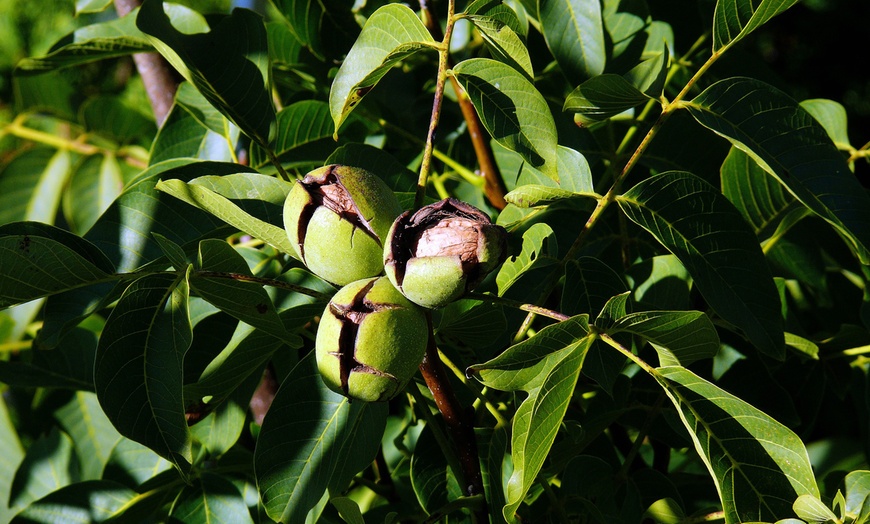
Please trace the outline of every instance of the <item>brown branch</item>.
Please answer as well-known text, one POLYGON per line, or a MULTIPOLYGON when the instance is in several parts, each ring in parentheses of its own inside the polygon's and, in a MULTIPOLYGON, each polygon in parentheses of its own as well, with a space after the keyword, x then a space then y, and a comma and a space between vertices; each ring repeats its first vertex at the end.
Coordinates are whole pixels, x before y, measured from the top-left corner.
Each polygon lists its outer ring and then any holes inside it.
MULTIPOLYGON (((144 84, 158 126, 162 125, 168 115, 174 100, 174 96, 179 84, 169 63, 159 54, 155 52, 149 53, 138 53, 133 55, 133 59, 144 84)), ((115 8, 119 17, 123 17, 141 5, 141 0, 114 0, 115 8)))
MULTIPOLYGON (((504 198, 507 189, 495 160, 489 140, 476 111, 467 94, 454 76, 450 76, 450 81, 457 95, 459 105, 467 126, 468 132, 474 148, 480 171, 484 179, 484 193, 492 206, 499 210, 503 210, 507 203, 504 198)), ((424 23, 434 39, 440 42, 443 38, 442 30, 427 0, 419 0, 424 23)), ((452 59, 448 59, 448 67, 453 67, 454 63, 452 59)))
MULTIPOLYGON (((476 439, 474 433, 470 412, 464 410, 456 397, 443 364, 440 359, 433 332, 431 314, 427 314, 429 326, 429 341, 424 358, 420 366, 420 370, 426 384, 432 394, 453 442, 461 465, 463 494, 467 496, 485 496, 476 439)), ((488 514, 485 503, 475 513, 476 520, 482 523, 488 521, 488 514)))

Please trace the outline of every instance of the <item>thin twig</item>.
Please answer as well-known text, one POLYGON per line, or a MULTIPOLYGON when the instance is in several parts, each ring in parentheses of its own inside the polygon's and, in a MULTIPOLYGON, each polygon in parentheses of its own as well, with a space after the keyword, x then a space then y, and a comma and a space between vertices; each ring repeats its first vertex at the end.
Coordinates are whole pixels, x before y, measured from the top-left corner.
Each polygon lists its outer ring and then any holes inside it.
MULTIPOLYGON (((455 395, 439 355, 432 328, 431 314, 427 314, 429 326, 429 340, 424 358, 420 366, 421 374, 435 401, 454 444, 462 471, 463 494, 467 496, 484 495, 483 483, 476 440, 470 416, 463 409, 455 395)), ((488 520, 485 503, 483 507, 475 512, 476 519, 482 523, 488 520)))

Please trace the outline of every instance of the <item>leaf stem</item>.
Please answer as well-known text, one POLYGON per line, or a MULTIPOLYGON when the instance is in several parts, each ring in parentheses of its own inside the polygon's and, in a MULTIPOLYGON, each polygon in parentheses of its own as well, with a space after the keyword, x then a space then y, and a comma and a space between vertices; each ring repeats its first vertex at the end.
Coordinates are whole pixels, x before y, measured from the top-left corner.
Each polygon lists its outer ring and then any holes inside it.
POLYGON ((439 60, 435 92, 433 99, 433 106, 419 174, 415 198, 415 210, 423 205, 431 162, 435 136, 440 118, 445 86, 447 79, 447 73, 449 57, 449 45, 455 22, 454 12, 455 8, 455 0, 448 0, 448 9, 446 26, 443 39, 439 51, 439 60))
POLYGON ((570 316, 556 311, 539 306, 488 294, 471 292, 466 295, 467 298, 479 300, 508 306, 547 317, 559 321, 567 320, 570 316))
POLYGON ((623 346, 609 335, 606 333, 597 332, 597 336, 600 338, 606 343, 617 350, 628 358, 642 369, 655 378, 659 377, 659 373, 658 371, 636 355, 631 351, 623 346))

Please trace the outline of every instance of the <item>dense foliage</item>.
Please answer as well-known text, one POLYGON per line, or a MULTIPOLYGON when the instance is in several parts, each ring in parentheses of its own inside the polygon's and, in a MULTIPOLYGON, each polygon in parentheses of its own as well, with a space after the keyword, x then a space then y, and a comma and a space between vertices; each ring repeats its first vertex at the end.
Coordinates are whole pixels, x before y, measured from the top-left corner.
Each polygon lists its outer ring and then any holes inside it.
MULTIPOLYGON (((870 138, 837 100, 794 99, 829 81, 794 58, 773 75, 759 55, 806 48, 778 40, 774 24, 829 14, 825 3, 791 0, 646 1, 642 0, 465 0, 410 5, 376 1, 280 0, 234 8, 226 1, 145 2, 121 17, 107 0, 71 1, 1 2, 3 30, 0 129, 0 492, 0 520, 18 522, 662 522, 870 522, 870 359, 870 198, 866 186, 870 138), (362 168, 381 177, 405 211, 451 196, 481 208, 509 233, 507 260, 464 298, 426 313, 430 341, 419 374, 390 402, 351 402, 322 383, 313 356, 318 324, 337 287, 309 272, 284 228, 283 206, 296 178, 330 163, 362 168), (130 55, 153 51, 172 66, 177 84, 156 94, 173 100, 165 119, 145 92, 149 72, 137 69, 130 55)), ((865 120, 870 113, 856 83, 830 78, 848 92, 841 101, 865 120)))

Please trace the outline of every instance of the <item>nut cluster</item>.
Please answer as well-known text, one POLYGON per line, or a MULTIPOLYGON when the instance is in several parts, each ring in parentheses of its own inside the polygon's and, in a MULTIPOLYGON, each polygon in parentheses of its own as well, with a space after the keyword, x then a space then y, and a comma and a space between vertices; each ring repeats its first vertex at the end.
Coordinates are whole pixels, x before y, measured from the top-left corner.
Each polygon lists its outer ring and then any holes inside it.
POLYGON ((329 165, 312 171, 296 184, 287 197, 284 208, 284 225, 296 255, 314 274, 341 287, 325 309, 318 328, 315 353, 322 378, 328 387, 350 398, 369 402, 389 400, 401 392, 413 376, 425 353, 429 330, 425 308, 440 308, 459 298, 476 286, 506 258, 506 231, 491 222, 488 216, 469 204, 453 199, 447 199, 404 214, 393 193, 379 177, 359 168, 337 165, 329 165))

